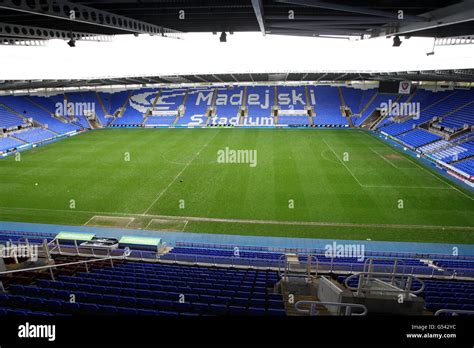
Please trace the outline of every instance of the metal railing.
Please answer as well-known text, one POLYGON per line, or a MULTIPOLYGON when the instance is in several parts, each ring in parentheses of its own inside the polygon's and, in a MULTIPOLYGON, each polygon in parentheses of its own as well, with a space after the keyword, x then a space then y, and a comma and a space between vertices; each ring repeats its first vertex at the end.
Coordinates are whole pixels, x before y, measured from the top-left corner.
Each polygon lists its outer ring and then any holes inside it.
POLYGON ((340 315, 351 316, 365 316, 367 313, 367 307, 361 304, 349 303, 330 302, 312 301, 298 301, 295 305, 295 309, 299 312, 308 314, 312 316, 318 315, 319 311, 317 309, 317 305, 328 306, 333 306, 343 308, 345 308, 345 311, 339 313, 345 313, 340 315), (356 309, 354 308, 362 309, 362 312, 356 313, 351 310, 356 309), (308 304, 310 308, 308 310, 300 307, 308 304))
MULTIPOLYGON (((295 276, 300 276, 313 277, 321 273, 346 274, 352 274, 359 273, 364 270, 364 264, 347 263, 337 262, 337 258, 333 258, 328 262, 318 260, 317 255, 303 255, 311 258, 311 260, 301 261, 299 267, 296 262, 289 269, 286 260, 286 255, 282 255, 279 259, 266 259, 250 258, 231 256, 219 256, 192 254, 162 253, 155 253, 150 251, 132 250, 126 258, 133 261, 156 262, 205 266, 240 267, 260 269, 274 270, 279 272, 279 276, 285 275, 285 267, 287 276, 291 272, 295 276)), ((421 276, 428 278, 454 279, 464 278, 474 278, 474 269, 445 270, 441 271, 437 269, 425 266, 412 266, 410 267, 397 264, 405 261, 400 261, 395 265, 386 265, 373 263, 373 267, 377 269, 389 267, 393 267, 392 273, 405 273, 406 275, 421 276), (403 272, 399 269, 403 266, 403 272)), ((107 255, 107 250, 102 248, 84 247, 73 245, 59 245, 54 241, 49 243, 49 253, 56 255, 80 256, 89 257, 101 257, 107 255)), ((111 254, 124 253, 124 249, 111 250, 111 254)), ((300 259, 300 255, 295 255, 300 259)))
POLYGON ((426 285, 422 280, 413 276, 402 273, 370 272, 360 272, 349 276, 345 279, 344 284, 348 289, 357 291, 359 293, 379 292, 384 293, 404 293, 405 297, 407 297, 411 294, 415 295, 422 293, 426 285), (394 287, 390 289, 384 288, 370 288, 371 280, 376 281, 387 279, 388 278, 392 281, 388 284, 394 287), (359 279, 357 287, 353 287, 348 284, 350 280, 355 278, 359 276, 359 279), (421 284, 420 288, 416 290, 412 290, 411 287, 413 283, 413 279, 421 284), (396 279, 400 282, 396 284, 396 279), (404 286, 402 288, 398 286, 404 286))
MULTIPOLYGON (((237 246, 240 250, 247 251, 278 252, 279 253, 295 253, 301 255, 305 255, 309 254, 316 255, 325 255, 325 249, 311 248, 290 248, 266 247, 250 245, 241 246, 226 244, 207 243, 185 242, 176 242, 177 247, 209 248, 216 249, 233 249, 237 246)), ((427 253, 425 254, 409 252, 374 252, 366 251, 365 254, 367 257, 378 258, 389 258, 392 260, 396 258, 419 259, 445 259, 447 260, 452 259, 467 260, 474 261, 474 256, 465 256, 459 257, 448 254, 427 253)))
POLYGON ((272 260, 248 258, 243 257, 229 256, 200 255, 198 254, 179 254, 169 253, 160 256, 158 260, 161 262, 169 262, 177 264, 182 263, 205 266, 217 266, 240 267, 244 267, 252 269, 254 268, 259 269, 277 269, 280 265, 280 260, 272 260))
POLYGON ((288 279, 288 277, 306 278, 308 281, 317 277, 319 269, 319 261, 316 255, 306 255, 308 260, 301 262, 298 254, 295 254, 298 261, 292 261, 288 260, 288 253, 280 257, 278 268, 278 274, 280 279, 288 279))
MULTIPOLYGON (((272 270, 277 270, 279 266, 279 260, 274 260, 257 259, 231 256, 233 257, 219 256, 211 256, 192 254, 178 254, 170 253, 162 254, 149 251, 135 250, 131 250, 124 256, 128 260, 135 261, 169 263, 176 264, 206 266, 239 267, 272 270)), ((54 255, 79 256, 86 257, 98 257, 108 255, 109 250, 100 248, 84 247, 73 245, 62 246, 55 243, 50 244, 50 253, 54 255)), ((117 249, 109 251, 112 255, 117 253, 124 254, 125 250, 117 249)))
MULTIPOLYGON (((474 278, 474 269, 470 268, 455 268, 457 269, 447 268, 442 269, 425 266, 411 266, 407 265, 404 270, 405 274, 416 276, 421 276, 427 278, 452 279, 474 278)), ((324 273, 343 274, 360 272, 364 270, 363 264, 339 262, 337 262, 337 258, 329 262, 319 261, 319 272, 324 273)), ((373 264, 378 268, 386 267, 389 265, 377 264, 373 264)), ((398 269, 403 265, 397 265, 398 269)), ((398 273, 402 273, 399 269, 398 273)))
MULTIPOLYGON (((97 258, 93 259, 76 261, 58 264, 47 265, 20 269, 5 271, 0 272, 0 276, 3 276, 11 274, 16 274, 26 272, 46 270, 49 270, 51 278, 51 280, 56 281, 53 270, 54 269, 67 266, 78 265, 84 265, 87 273, 89 270, 89 263, 101 262, 105 261, 110 260, 111 265, 112 269, 114 267, 113 260, 124 260, 125 256, 121 256, 110 256, 102 258, 97 258)), ((5 292, 5 288, 4 288, 2 280, 0 278, 0 291, 5 292)))
MULTIPOLYGON (((132 250, 126 258, 135 261, 173 263, 178 264, 189 264, 205 266, 240 267, 273 270, 278 271, 280 276, 287 275, 291 272, 294 276, 305 276, 310 278, 322 273, 337 274, 355 274, 368 269, 377 270, 393 266, 392 273, 403 273, 407 275, 438 279, 474 279, 474 269, 469 268, 443 269, 425 266, 408 266, 404 260, 383 257, 366 259, 364 263, 340 262, 336 256, 327 260, 319 260, 317 256, 325 256, 321 254, 301 254, 295 253, 299 260, 305 255, 309 260, 287 264, 286 255, 281 255, 280 259, 269 259, 218 256, 193 254, 186 254, 168 253, 137 250, 132 250), (380 260, 391 261, 393 265, 377 264, 380 260)), ((94 257, 102 257, 108 255, 107 249, 80 246, 76 243, 64 245, 53 239, 43 251, 47 254, 60 255, 94 257)), ((121 249, 109 250, 113 254, 119 254, 125 251, 121 249)), ((25 237, 25 242, 34 245, 29 240, 25 237)))
POLYGON ((465 314, 468 315, 474 315, 474 310, 465 310, 447 309, 440 309, 434 313, 435 316, 439 316, 443 314, 451 314, 451 316, 456 316, 465 314))
POLYGON ((392 272, 395 273, 399 270, 398 269, 399 263, 402 263, 403 268, 401 272, 399 273, 406 273, 406 261, 402 259, 394 258, 396 259, 390 258, 376 258, 370 257, 372 258, 369 258, 364 261, 363 272, 373 272, 375 267, 376 268, 383 268, 392 267, 392 272), (384 264, 379 262, 381 261, 386 261, 393 262, 393 264, 384 264), (378 261, 377 263, 375 262, 378 261))

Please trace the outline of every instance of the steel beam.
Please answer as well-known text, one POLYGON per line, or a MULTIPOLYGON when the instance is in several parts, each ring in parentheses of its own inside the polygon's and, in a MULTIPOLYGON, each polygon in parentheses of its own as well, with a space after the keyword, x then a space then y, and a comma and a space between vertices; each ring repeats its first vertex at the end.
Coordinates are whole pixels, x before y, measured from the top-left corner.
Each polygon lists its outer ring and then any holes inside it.
MULTIPOLYGON (((277 2, 303 6, 310 7, 321 8, 338 11, 354 13, 358 13, 366 15, 389 18, 394 19, 398 19, 398 12, 390 12, 361 7, 338 4, 315 0, 274 0, 277 2)), ((406 15, 403 17, 409 19, 412 21, 423 21, 426 19, 416 16, 406 15)))
POLYGON ((264 13, 263 9, 262 0, 252 0, 252 4, 259 26, 261 32, 264 37, 266 33, 265 26, 264 13))
POLYGON ((327 27, 350 26, 362 26, 366 27, 379 25, 384 23, 381 22, 377 23, 369 23, 350 21, 304 21, 287 20, 283 21, 273 21, 269 22, 269 26, 276 25, 287 25, 304 27, 308 26, 323 26, 327 27))
POLYGON ((76 40, 97 41, 104 42, 102 41, 108 42, 112 41, 114 36, 110 35, 95 34, 79 32, 70 32, 62 30, 50 29, 30 26, 18 25, 14 24, 0 23, 0 36, 29 39, 40 39, 44 40, 51 39, 57 39, 68 40, 72 38, 76 40))
POLYGON ((48 42, 44 40, 30 39, 13 38, 3 37, 5 38, 0 38, 0 45, 17 46, 46 46, 48 42))
POLYGON ((336 28, 334 29, 343 28, 370 29, 375 27, 374 25, 358 23, 350 22, 308 22, 281 21, 269 23, 269 27, 291 28, 298 29, 306 29, 310 30, 313 28, 336 28))
POLYGON ((466 0, 466 1, 443 8, 425 13, 419 16, 426 18, 426 21, 422 23, 412 23, 384 28, 374 36, 382 36, 401 35, 414 33, 418 31, 422 31, 465 22, 474 21, 474 8, 472 0, 466 0))
POLYGON ((45 16, 92 25, 106 27, 127 32, 148 34, 153 35, 172 36, 181 32, 177 31, 130 18, 76 3, 73 3, 66 0, 30 0, 26 1, 16 0, 0 0, 0 8, 28 13, 35 15, 45 16))
POLYGON ((145 81, 144 81, 142 77, 126 77, 123 79, 127 82, 131 82, 135 84, 144 84, 147 82, 145 81))
POLYGON ((224 81, 214 74, 211 74, 211 76, 220 82, 223 83, 224 81))
POLYGON ((318 82, 324 78, 326 76, 327 76, 328 73, 323 73, 325 74, 320 74, 320 75, 316 81, 317 82, 318 82))
POLYGON ((322 35, 329 36, 358 36, 366 34, 370 33, 364 30, 348 29, 347 30, 341 29, 319 28, 311 29, 309 28, 305 29, 301 29, 291 28, 293 29, 286 28, 272 27, 266 31, 269 34, 289 35, 298 36, 318 36, 322 35))
POLYGON ((474 34, 469 36, 448 37, 444 38, 436 38, 435 41, 434 45, 437 46, 442 46, 461 45, 474 44, 474 34))
POLYGON ((209 82, 201 77, 201 76, 195 74, 191 76, 193 76, 193 77, 201 81, 202 82, 207 83, 205 82, 209 82))
POLYGON ((338 81, 338 80, 343 78, 344 77, 348 75, 348 73, 344 73, 340 75, 334 79, 334 81, 338 81))
MULTIPOLYGON (((294 19, 291 19, 291 21, 299 22, 312 21, 334 22, 343 21, 361 23, 384 23, 392 21, 395 22, 399 20, 394 18, 393 19, 384 17, 366 16, 343 16, 339 15, 323 16, 300 15, 296 15, 294 19)), ((290 21, 287 15, 269 15, 264 18, 268 21, 290 21)))

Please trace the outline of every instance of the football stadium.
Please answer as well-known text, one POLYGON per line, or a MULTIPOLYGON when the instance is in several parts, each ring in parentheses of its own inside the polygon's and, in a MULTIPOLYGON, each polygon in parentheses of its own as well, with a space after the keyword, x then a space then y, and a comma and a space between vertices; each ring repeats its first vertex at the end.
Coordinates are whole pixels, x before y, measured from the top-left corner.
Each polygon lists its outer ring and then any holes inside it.
MULTIPOLYGON (((254 320, 274 331, 337 327, 349 337, 340 337, 340 343, 357 342, 360 332, 394 319, 392 341, 419 344, 472 344, 474 301, 474 7, 471 1, 226 0, 216 1, 26 1, 0 0, 0 301, 0 324, 6 329, 0 344, 24 344, 62 340, 85 324, 98 336, 108 322, 114 330, 137 330, 140 334, 121 342, 142 343, 158 325, 179 325, 197 331, 209 326, 233 336, 238 328, 251 331, 254 320), (144 321, 130 322, 130 316, 144 321)), ((316 337, 265 338, 260 343, 316 341, 316 337)), ((380 343, 378 334, 372 332, 365 342, 380 343)), ((208 336, 191 342, 210 343, 214 338, 208 336)))

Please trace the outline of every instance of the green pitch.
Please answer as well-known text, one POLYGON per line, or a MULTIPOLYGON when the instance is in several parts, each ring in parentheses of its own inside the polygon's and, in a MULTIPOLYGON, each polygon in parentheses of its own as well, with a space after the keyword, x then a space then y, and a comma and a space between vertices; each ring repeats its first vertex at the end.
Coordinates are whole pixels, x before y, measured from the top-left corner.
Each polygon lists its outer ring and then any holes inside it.
POLYGON ((362 131, 338 130, 193 129, 109 129, 90 132, 22 153, 19 162, 13 157, 0 160, 0 220, 77 225, 104 226, 212 233, 346 239, 474 243, 474 195, 443 178, 415 160, 362 131), (228 163, 240 160, 232 155, 233 150, 252 150, 239 158, 253 163, 228 163))

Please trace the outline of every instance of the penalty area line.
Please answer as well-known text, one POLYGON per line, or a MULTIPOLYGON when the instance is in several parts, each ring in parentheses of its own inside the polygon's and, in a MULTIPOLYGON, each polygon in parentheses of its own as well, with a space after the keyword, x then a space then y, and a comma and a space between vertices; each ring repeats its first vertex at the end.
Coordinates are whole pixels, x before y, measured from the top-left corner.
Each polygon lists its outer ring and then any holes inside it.
MULTIPOLYGON (((474 200, 474 197, 471 197, 467 194, 451 184, 447 180, 447 179, 442 178, 437 175, 433 173, 423 165, 419 163, 408 154, 404 153, 405 157, 411 162, 424 171, 441 182, 448 186, 452 189, 460 193, 466 197, 471 200, 474 200)), ((388 147, 394 152, 398 154, 403 152, 399 151, 398 149, 394 149, 390 144, 387 144, 377 137, 376 136, 372 136, 365 132, 364 132, 369 138, 374 139, 388 147)))
POLYGON ((87 226, 92 220, 96 218, 96 215, 95 215, 91 217, 87 222, 83 224, 83 226, 87 226))
POLYGON ((189 221, 190 220, 185 220, 185 223, 182 229, 182 232, 184 232, 187 225, 189 221))
POLYGON ((397 169, 401 169, 398 167, 393 163, 386 158, 378 152, 371 147, 369 145, 369 148, 371 151, 375 153, 380 157, 386 162, 388 163, 392 166, 397 169))

